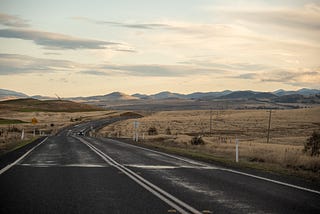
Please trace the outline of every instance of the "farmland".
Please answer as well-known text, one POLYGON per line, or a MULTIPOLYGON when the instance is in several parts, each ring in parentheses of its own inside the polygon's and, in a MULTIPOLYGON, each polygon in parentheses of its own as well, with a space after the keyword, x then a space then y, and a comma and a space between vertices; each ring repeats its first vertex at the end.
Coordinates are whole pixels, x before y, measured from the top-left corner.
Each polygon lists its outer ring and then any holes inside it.
POLYGON ((51 135, 57 133, 57 131, 63 127, 92 119, 97 119, 101 117, 105 117, 113 113, 112 111, 106 111, 98 107, 74 102, 66 100, 43 100, 43 101, 31 98, 26 98, 24 99, 20 99, 1 101, 0 104, 0 154, 14 149, 17 147, 29 142, 37 137, 41 135, 51 135), (31 123, 33 119, 35 123, 31 123))
MULTIPOLYGON (((151 114, 139 119, 139 133, 143 143, 154 146, 195 153, 232 162, 234 160, 235 146, 235 138, 239 139, 240 145, 240 162, 251 165, 259 165, 259 167, 267 167, 273 169, 278 168, 282 171, 290 170, 296 173, 309 174, 314 178, 320 178, 320 157, 311 157, 303 152, 304 144, 313 132, 320 130, 320 107, 315 108, 288 110, 273 110, 271 116, 270 143, 266 144, 269 116, 269 112, 265 110, 221 110, 167 111, 158 112, 151 114), (196 146, 190 143, 193 136, 202 136, 205 143, 204 145, 196 146), (148 135, 148 130, 153 126, 157 131, 157 135, 148 135), (211 134, 210 131, 210 117, 212 118, 211 123, 211 134)), ((121 137, 132 138, 133 132, 133 120, 129 120, 116 123, 106 127, 100 131, 101 136, 121 137)))

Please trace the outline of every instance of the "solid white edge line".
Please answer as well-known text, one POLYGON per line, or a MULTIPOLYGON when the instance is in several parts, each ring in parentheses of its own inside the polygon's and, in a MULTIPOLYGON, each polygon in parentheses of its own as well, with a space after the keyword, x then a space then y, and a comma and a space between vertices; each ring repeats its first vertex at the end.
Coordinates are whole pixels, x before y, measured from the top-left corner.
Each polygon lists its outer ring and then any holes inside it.
POLYGON ((104 160, 111 165, 115 167, 121 171, 140 185, 156 196, 163 201, 181 213, 187 213, 185 214, 189 213, 186 211, 178 205, 169 200, 163 196, 164 195, 171 199, 172 200, 177 203, 178 203, 188 209, 194 213, 198 213, 200 214, 201 212, 195 209, 189 205, 183 202, 177 198, 151 183, 134 172, 122 165, 118 163, 110 157, 83 139, 81 138, 76 138, 85 144, 93 151, 97 154, 104 160), (158 193, 159 192, 164 194, 162 195, 158 193), (154 189, 156 189, 158 192, 157 193, 154 189))
POLYGON ((227 169, 223 168, 225 169, 220 169, 220 170, 229 172, 246 176, 251 177, 262 180, 274 183, 281 185, 287 186, 293 188, 310 192, 318 194, 320 194, 320 191, 314 190, 307 188, 291 184, 275 180, 254 175, 238 171, 237 170, 227 169))
MULTIPOLYGON (((297 189, 301 190, 318 194, 320 194, 320 191, 315 190, 299 186, 283 182, 267 178, 239 171, 225 168, 217 167, 216 168, 217 170, 226 171, 233 173, 238 174, 245 176, 252 177, 257 179, 266 181, 281 185, 297 189)), ((173 158, 193 164, 202 165, 200 166, 210 167, 210 165, 208 164, 203 164, 203 163, 191 160, 189 160, 186 158, 181 158, 177 156, 168 154, 150 149, 142 147, 137 146, 135 145, 127 144, 131 146, 137 148, 155 153, 160 154, 173 158)), ((122 142, 117 140, 109 139, 108 140, 115 142, 120 142, 121 144, 125 144, 127 143, 122 142)))
POLYGON ((9 164, 5 167, 0 170, 0 175, 7 171, 8 170, 15 165, 24 158, 36 148, 46 141, 48 138, 47 136, 46 138, 36 145, 29 150, 23 155, 15 161, 13 163, 9 164))

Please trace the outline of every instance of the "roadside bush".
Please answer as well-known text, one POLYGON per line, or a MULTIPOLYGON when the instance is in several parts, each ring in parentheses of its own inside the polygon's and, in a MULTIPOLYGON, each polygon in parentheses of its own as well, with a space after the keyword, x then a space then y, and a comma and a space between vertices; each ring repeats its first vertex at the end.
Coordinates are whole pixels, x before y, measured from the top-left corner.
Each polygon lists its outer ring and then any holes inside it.
POLYGON ((157 129, 153 126, 154 127, 150 127, 148 130, 148 135, 157 135, 158 133, 157 129))
POLYGON ((318 132, 314 131, 310 137, 307 140, 304 145, 304 152, 308 153, 311 156, 319 156, 320 152, 320 132, 318 132))
POLYGON ((170 127, 166 127, 168 128, 165 130, 166 135, 171 135, 172 134, 171 131, 170 127))
POLYGON ((191 144, 194 145, 204 145, 204 141, 201 136, 194 136, 191 140, 191 144))
POLYGON ((21 130, 14 126, 9 126, 8 131, 9 132, 21 132, 21 130))

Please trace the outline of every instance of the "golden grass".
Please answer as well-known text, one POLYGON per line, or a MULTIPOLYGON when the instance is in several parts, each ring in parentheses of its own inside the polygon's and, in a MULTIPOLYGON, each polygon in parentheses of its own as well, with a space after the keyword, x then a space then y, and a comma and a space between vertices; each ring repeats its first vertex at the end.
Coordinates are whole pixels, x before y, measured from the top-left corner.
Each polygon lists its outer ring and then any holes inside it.
MULTIPOLYGON (((70 112, 22 112, 4 111, 0 111, 0 118, 3 118, 11 120, 21 120, 29 123, 9 124, 0 124, 0 152, 7 150, 22 142, 21 141, 21 132, 24 128, 25 137, 24 140, 29 140, 33 138, 33 130, 36 129, 42 132, 46 134, 54 134, 60 129, 66 126, 89 120, 97 119, 111 116, 115 116, 119 115, 119 113, 111 111, 82 112, 68 113, 70 112), (37 118, 38 123, 34 125, 31 122, 32 118, 37 118)), ((36 135, 40 135, 37 130, 36 135)))
MULTIPOLYGON (((184 148, 200 152, 207 153, 232 160, 235 156, 235 138, 238 138, 240 143, 240 161, 257 162, 263 164, 275 164, 285 168, 300 170, 308 170, 313 171, 320 176, 320 157, 310 157, 302 152, 304 143, 314 130, 320 130, 320 108, 288 110, 273 110, 272 115, 270 135, 270 143, 266 145, 266 141, 269 113, 265 110, 234 110, 212 111, 212 131, 210 135, 210 111, 169 111, 159 112, 136 120, 140 122, 139 130, 141 138, 144 134, 146 143, 158 144, 171 147, 184 148), (193 135, 202 135, 205 142, 205 146, 193 146, 189 144, 193 135), (159 134, 155 136, 147 136, 147 129, 153 126, 156 128, 159 134), (170 128, 172 135, 166 135, 166 128, 170 128)), ((111 136, 133 137, 133 120, 121 121, 106 127, 100 131, 100 135, 111 136)))

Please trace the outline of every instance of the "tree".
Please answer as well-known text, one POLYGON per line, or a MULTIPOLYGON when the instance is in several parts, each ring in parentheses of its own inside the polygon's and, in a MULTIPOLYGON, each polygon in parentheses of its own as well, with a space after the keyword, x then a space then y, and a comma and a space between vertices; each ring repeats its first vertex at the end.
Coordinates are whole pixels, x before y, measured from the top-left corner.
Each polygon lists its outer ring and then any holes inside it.
POLYGON ((320 132, 318 132, 314 131, 310 137, 307 140, 304 145, 304 152, 308 153, 311 156, 319 156, 320 152, 320 132))

